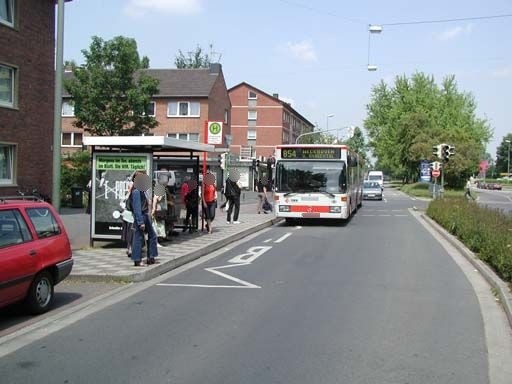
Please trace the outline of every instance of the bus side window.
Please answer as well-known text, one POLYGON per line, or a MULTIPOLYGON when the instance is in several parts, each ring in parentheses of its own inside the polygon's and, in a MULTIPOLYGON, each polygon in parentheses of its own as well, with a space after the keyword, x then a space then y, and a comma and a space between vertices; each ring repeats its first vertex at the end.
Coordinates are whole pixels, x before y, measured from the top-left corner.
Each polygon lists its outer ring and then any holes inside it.
POLYGON ((339 178, 339 182, 340 192, 342 193, 346 193, 347 191, 347 176, 346 165, 344 162, 341 170, 339 178))

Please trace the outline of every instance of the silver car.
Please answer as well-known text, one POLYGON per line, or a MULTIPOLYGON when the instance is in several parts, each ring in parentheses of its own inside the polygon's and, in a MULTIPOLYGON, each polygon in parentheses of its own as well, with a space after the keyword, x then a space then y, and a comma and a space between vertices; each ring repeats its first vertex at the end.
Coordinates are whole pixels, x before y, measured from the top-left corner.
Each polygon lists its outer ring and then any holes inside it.
POLYGON ((368 200, 382 200, 383 197, 381 185, 376 181, 372 181, 366 180, 363 184, 363 199, 368 200))

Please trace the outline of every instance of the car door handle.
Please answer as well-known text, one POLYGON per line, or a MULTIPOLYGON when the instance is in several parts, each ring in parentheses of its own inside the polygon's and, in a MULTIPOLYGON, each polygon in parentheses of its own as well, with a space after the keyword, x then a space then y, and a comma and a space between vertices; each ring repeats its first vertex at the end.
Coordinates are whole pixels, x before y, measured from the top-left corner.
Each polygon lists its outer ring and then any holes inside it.
POLYGON ((29 253, 30 256, 35 256, 37 255, 37 251, 34 250, 30 250, 29 253))

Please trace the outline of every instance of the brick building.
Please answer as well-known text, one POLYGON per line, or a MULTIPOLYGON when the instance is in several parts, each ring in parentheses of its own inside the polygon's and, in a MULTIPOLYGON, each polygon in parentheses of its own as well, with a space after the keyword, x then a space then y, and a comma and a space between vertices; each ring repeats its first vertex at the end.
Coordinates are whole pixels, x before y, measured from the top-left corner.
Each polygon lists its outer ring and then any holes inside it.
POLYGON ((258 157, 269 157, 273 155, 274 147, 280 144, 294 143, 299 134, 312 131, 315 126, 299 113, 288 103, 280 99, 277 94, 271 95, 247 83, 243 82, 228 90, 232 106, 231 127, 233 140, 229 151, 238 154, 243 159, 258 157))
POLYGON ((42 193, 51 194, 52 181, 53 106, 54 96, 55 14, 55 0, 0 0, 0 196, 14 195, 18 189, 38 188, 42 193))
MULTIPOLYGON (((148 75, 159 80, 159 93, 154 95, 148 112, 155 117, 159 124, 156 128, 152 129, 150 135, 167 136, 190 141, 203 142, 204 121, 223 121, 223 136, 231 135, 230 124, 230 117, 231 105, 221 65, 216 63, 211 65, 209 69, 150 69, 144 70, 148 75)), ((83 129, 73 127, 74 113, 71 96, 64 90, 63 99, 62 122, 62 152, 68 152, 82 148, 83 129)), ((69 78, 73 74, 65 72, 65 78, 69 78)), ((225 138, 224 144, 216 146, 220 149, 225 146, 225 138)))

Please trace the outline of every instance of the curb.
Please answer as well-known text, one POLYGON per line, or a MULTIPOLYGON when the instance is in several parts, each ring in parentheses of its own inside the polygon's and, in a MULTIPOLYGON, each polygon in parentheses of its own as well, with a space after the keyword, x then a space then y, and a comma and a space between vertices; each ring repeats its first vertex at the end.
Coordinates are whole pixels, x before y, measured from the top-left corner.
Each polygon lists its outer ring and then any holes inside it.
POLYGON ((510 326, 512 329, 512 295, 506 282, 505 282, 486 264, 481 260, 459 240, 454 236, 449 233, 442 227, 433 220, 424 214, 419 215, 423 220, 461 253, 480 273, 492 288, 496 290, 498 297, 507 317, 510 326))
POLYGON ((249 235, 260 231, 266 228, 274 225, 282 220, 282 218, 274 218, 250 228, 244 230, 229 237, 218 240, 204 247, 200 248, 171 260, 155 266, 142 272, 126 275, 72 275, 68 276, 67 280, 72 281, 95 282, 118 282, 127 283, 147 281, 197 259, 245 237, 249 235))

